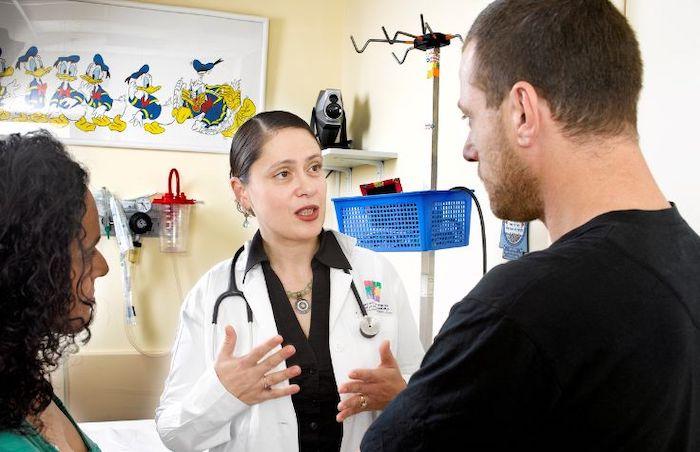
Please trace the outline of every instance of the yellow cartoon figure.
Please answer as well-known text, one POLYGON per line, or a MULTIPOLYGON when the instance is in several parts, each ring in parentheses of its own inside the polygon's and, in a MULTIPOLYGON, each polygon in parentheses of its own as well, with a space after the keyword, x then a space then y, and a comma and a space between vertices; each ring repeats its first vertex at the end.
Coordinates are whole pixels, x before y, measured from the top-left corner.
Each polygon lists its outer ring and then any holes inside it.
POLYGON ((44 67, 43 62, 36 46, 31 46, 26 53, 18 58, 15 69, 23 69, 26 74, 32 76, 25 97, 25 104, 33 111, 30 115, 25 113, 20 116, 19 120, 23 121, 30 120, 36 122, 47 122, 48 116, 43 112, 45 105, 45 100, 47 88, 47 83, 42 80, 42 77, 50 72, 52 67, 44 67))
POLYGON ((91 121, 84 115, 75 125, 80 129, 87 132, 94 130, 96 126, 107 127, 111 130, 121 132, 126 128, 126 124, 121 118, 125 107, 124 102, 115 102, 105 89, 101 85, 110 75, 109 67, 105 63, 100 53, 94 55, 93 61, 87 68, 85 74, 80 76, 84 80, 81 89, 88 107, 88 111, 91 121), (116 115, 112 119, 106 114, 109 110, 116 115))
POLYGON ((11 113, 3 108, 4 104, 12 97, 14 93, 19 87, 16 81, 12 80, 8 83, 4 84, 2 79, 10 77, 14 74, 14 69, 11 65, 7 66, 5 59, 2 58, 2 48, 0 48, 0 121, 5 121, 11 118, 11 113))
POLYGON ((200 79, 193 80, 187 85, 182 78, 177 82, 172 99, 173 108, 172 115, 177 122, 181 124, 190 119, 194 120, 191 130, 208 135, 220 134, 225 137, 231 137, 240 126, 248 119, 255 115, 256 109, 254 102, 250 98, 241 99, 240 80, 227 84, 208 85, 203 82, 203 77, 216 65, 222 62, 221 58, 213 63, 202 64, 199 60, 194 60, 192 64, 200 79))
POLYGON ((60 83, 50 101, 51 122, 60 126, 66 126, 71 122, 76 122, 85 115, 86 109, 86 104, 84 95, 70 84, 77 80, 77 63, 80 59, 79 55, 59 56, 53 65, 56 70, 55 76, 60 83))

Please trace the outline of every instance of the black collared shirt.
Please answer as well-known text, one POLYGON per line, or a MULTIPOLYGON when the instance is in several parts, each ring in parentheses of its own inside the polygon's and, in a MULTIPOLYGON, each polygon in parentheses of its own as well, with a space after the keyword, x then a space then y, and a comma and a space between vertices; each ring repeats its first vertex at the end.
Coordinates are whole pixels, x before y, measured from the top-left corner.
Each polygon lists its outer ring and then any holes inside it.
POLYGON ((342 437, 342 425, 335 420, 339 398, 330 355, 329 343, 330 268, 352 269, 333 233, 329 231, 322 231, 319 237, 319 247, 311 263, 313 275, 311 323, 308 340, 305 335, 294 313, 281 282, 272 269, 264 248, 262 238, 258 230, 252 241, 246 267, 246 273, 258 263, 262 266, 277 328, 284 339, 284 345, 293 344, 297 352, 287 360, 287 366, 299 365, 303 371, 298 377, 291 379, 290 383, 299 385, 301 389, 297 394, 292 395, 292 402, 297 416, 300 452, 337 452, 340 448, 342 437))

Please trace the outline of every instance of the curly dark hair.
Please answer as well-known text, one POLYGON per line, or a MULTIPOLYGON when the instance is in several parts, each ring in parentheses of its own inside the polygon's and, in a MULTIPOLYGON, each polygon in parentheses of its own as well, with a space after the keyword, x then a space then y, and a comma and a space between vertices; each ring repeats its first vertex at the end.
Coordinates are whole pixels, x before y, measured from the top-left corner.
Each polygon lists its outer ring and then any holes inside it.
MULTIPOLYGON (((50 403, 53 392, 49 374, 56 369, 63 355, 77 350, 76 337, 84 331, 83 344, 89 340, 88 320, 77 330, 70 314, 74 299, 71 248, 76 241, 84 263, 89 259, 82 245, 86 232, 81 223, 86 210, 85 198, 87 191, 88 174, 66 151, 62 144, 45 130, 22 135, 14 134, 0 138, 0 408, 0 430, 19 429, 25 418, 38 416, 50 403)), ((77 300, 93 307, 94 302, 78 293, 77 300)), ((84 275, 79 275, 78 288, 84 275)))

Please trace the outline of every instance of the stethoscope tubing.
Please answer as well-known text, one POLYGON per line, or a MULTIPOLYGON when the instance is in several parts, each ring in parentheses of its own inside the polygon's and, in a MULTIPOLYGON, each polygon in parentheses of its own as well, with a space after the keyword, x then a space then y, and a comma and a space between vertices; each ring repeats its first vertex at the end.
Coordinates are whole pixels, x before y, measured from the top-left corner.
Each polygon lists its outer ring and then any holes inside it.
MULTIPOLYGON (((246 305, 247 319, 251 341, 252 339, 252 334, 253 314, 244 292, 239 289, 235 277, 235 269, 239 257, 244 250, 244 246, 241 246, 235 253, 230 267, 229 280, 229 284, 227 290, 220 294, 217 298, 214 305, 212 316, 213 333, 212 336, 212 348, 216 346, 216 327, 218 323, 218 316, 220 305, 226 298, 238 296, 242 298, 246 305)), ((361 322, 368 322, 370 318, 362 301, 353 279, 351 279, 351 289, 361 312, 363 319, 361 322)), ((376 332, 371 335, 366 334, 362 327, 364 325, 361 323, 360 332, 362 336, 370 339, 376 335, 376 332)), ((344 269, 345 273, 352 276, 349 269, 344 269)), ((377 329, 377 333, 379 325, 375 322, 377 329)))

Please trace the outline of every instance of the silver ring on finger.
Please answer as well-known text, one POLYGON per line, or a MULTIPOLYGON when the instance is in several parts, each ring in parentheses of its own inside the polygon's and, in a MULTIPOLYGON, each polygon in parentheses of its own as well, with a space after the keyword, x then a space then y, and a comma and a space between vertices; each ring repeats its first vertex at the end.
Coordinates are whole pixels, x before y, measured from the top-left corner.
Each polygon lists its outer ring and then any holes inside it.
POLYGON ((360 393, 359 396, 360 402, 360 406, 363 410, 364 409, 366 408, 368 404, 367 399, 364 395, 360 393))
POLYGON ((266 392, 267 391, 271 390, 271 386, 268 381, 267 379, 267 375, 264 375, 262 378, 263 384, 263 388, 266 392))

